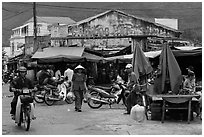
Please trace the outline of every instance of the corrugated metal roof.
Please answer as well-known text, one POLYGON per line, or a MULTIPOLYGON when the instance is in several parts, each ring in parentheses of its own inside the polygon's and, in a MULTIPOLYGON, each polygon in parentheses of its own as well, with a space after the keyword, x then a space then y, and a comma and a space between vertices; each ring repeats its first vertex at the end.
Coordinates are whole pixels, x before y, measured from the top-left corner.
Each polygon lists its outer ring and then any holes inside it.
MULTIPOLYGON (((38 23, 42 22, 50 24, 54 24, 57 23, 62 24, 66 24, 66 25, 75 23, 75 21, 68 17, 41 17, 37 16, 36 18, 38 23)), ((31 22, 33 22, 33 16, 32 18, 25 22, 24 24, 31 22)))
POLYGON ((182 32, 177 30, 166 26, 158 23, 154 23, 156 22, 151 19, 148 19, 140 17, 139 17, 132 15, 126 13, 118 10, 109 10, 107 11, 106 11, 102 13, 96 15, 80 21, 75 24, 76 25, 78 25, 89 22, 108 13, 113 12, 117 12, 124 15, 137 19, 150 23, 154 24, 155 25, 166 29, 169 30, 176 32, 182 32))

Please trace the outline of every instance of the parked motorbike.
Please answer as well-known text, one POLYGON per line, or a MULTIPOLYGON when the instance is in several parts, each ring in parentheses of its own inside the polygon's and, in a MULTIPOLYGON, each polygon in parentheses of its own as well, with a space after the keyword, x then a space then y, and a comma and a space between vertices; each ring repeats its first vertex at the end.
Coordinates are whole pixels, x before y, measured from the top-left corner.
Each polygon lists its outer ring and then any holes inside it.
POLYGON ((40 85, 36 85, 37 91, 34 92, 34 98, 35 102, 39 103, 43 103, 44 101, 44 96, 46 91, 45 87, 40 85))
POLYGON ((45 93, 44 98, 45 103, 49 106, 51 106, 55 103, 54 102, 58 101, 62 101, 62 100, 67 102, 68 104, 72 104, 74 102, 74 98, 69 96, 69 93, 71 93, 70 89, 70 85, 71 84, 67 83, 67 81, 65 81, 57 87, 51 86, 45 86, 47 89, 45 93))
MULTIPOLYGON (((117 90, 116 90, 112 87, 113 88, 108 88, 104 90, 104 87, 103 89, 98 86, 88 86, 89 92, 89 96, 88 103, 89 107, 94 108, 92 109, 97 109, 101 107, 102 105, 107 104, 111 107, 111 105, 115 103, 119 103, 119 102, 122 97, 123 104, 126 105, 127 105, 126 101, 127 95, 128 97, 129 92, 125 86, 124 84, 118 84, 117 86, 117 90)), ((115 86, 116 88, 116 83, 115 86)))
POLYGON ((5 72, 2 77, 3 82, 6 83, 10 83, 13 79, 17 77, 15 73, 13 73, 5 72))
POLYGON ((17 124, 19 126, 21 126, 21 124, 24 124, 25 129, 27 132, 30 128, 31 122, 31 104, 29 103, 33 103, 33 98, 32 94, 33 90, 25 89, 23 89, 20 93, 19 97, 17 98, 21 100, 21 103, 20 114, 16 114, 16 121, 18 121, 17 124), (17 116, 18 115, 21 117, 17 118, 17 116))

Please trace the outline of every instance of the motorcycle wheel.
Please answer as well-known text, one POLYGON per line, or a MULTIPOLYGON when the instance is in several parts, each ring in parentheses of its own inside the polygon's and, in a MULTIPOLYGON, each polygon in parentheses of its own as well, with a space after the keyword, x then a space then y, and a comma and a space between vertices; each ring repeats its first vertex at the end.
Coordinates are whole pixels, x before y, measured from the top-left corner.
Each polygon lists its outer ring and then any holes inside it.
MULTIPOLYGON (((102 102, 97 101, 92 99, 89 99, 88 104, 90 108, 97 109, 99 108, 103 105, 102 102)), ((100 94, 96 92, 92 92, 90 93, 91 97, 92 98, 101 99, 102 98, 100 94)))
POLYGON ((26 129, 27 132, 30 128, 30 121, 31 123, 30 117, 30 113, 26 111, 24 114, 24 125, 26 129))
POLYGON ((38 103, 43 103, 44 101, 44 95, 41 94, 42 91, 37 91, 35 92, 34 93, 34 100, 38 103), (38 97, 38 96, 42 96, 43 97, 38 97))
POLYGON ((66 97, 65 101, 69 104, 71 104, 75 101, 73 99, 69 98, 66 97))
POLYGON ((50 94, 49 92, 46 92, 44 96, 44 100, 45 102, 48 106, 52 106, 53 105, 55 101, 50 99, 49 100, 50 94))

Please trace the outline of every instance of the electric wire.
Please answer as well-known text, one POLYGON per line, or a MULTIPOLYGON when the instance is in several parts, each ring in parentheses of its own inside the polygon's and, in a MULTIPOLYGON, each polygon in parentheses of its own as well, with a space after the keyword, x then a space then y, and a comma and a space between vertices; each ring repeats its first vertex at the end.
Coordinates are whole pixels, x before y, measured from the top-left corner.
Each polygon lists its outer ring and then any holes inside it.
POLYGON ((21 14, 26 12, 30 10, 33 10, 31 9, 27 9, 25 10, 20 12, 16 14, 9 17, 3 19, 2 21, 5 21, 14 17, 21 14))
MULTIPOLYGON (((139 8, 135 9, 122 8, 118 8, 118 9, 123 10, 131 10, 135 11, 140 10, 186 10, 184 9, 189 10, 189 9, 194 10, 199 10, 203 8, 201 7, 195 7, 197 8, 191 7, 187 7, 189 8, 164 8, 166 9, 162 8, 147 8, 137 9, 139 8)), ((109 10, 113 8, 95 8, 91 7, 93 8, 86 7, 82 7, 66 6, 52 5, 46 4, 42 4, 36 3, 37 6, 43 6, 62 8, 67 8, 78 9, 82 9, 97 10, 109 10)), ((16 2, 11 2, 14 4, 19 4, 28 5, 32 6, 32 3, 16 2)))

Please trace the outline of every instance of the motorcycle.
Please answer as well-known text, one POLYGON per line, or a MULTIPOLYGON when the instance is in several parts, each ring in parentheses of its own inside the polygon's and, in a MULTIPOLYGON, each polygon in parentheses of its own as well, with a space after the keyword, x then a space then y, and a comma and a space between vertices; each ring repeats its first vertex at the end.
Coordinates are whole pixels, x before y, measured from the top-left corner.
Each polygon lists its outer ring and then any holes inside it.
POLYGON ((44 96, 46 91, 44 86, 36 85, 37 90, 38 91, 34 92, 34 98, 35 102, 39 103, 43 103, 44 101, 44 96))
POLYGON ((101 88, 98 86, 88 86, 89 91, 89 95, 88 104, 90 108, 97 109, 101 107, 102 105, 107 104, 111 107, 111 105, 115 103, 119 103, 119 102, 122 97, 123 104, 126 106, 127 105, 126 100, 130 92, 131 91, 128 91, 124 84, 120 83, 122 84, 118 84, 117 87, 120 87, 116 90, 112 90, 114 89, 109 88, 109 90, 105 90, 101 88))
POLYGON ((61 84, 57 86, 59 87, 49 86, 50 87, 44 86, 47 88, 45 93, 44 98, 45 103, 49 106, 51 106, 55 103, 53 102, 59 101, 63 101, 61 100, 68 102, 66 103, 71 104, 74 102, 74 98, 72 95, 70 98, 70 92, 71 94, 73 93, 69 90, 71 89, 70 87, 70 83, 69 83, 66 81, 65 81, 61 84))
POLYGON ((32 94, 33 90, 27 89, 22 89, 18 97, 19 104, 18 102, 16 108, 15 122, 16 122, 18 126, 21 126, 21 124, 24 124, 25 129, 27 132, 30 128, 31 122, 32 117, 31 119, 31 103, 33 103, 33 96, 32 94))
POLYGON ((18 76, 16 74, 12 72, 13 73, 5 72, 2 77, 3 82, 5 83, 9 83, 14 79, 18 76))

